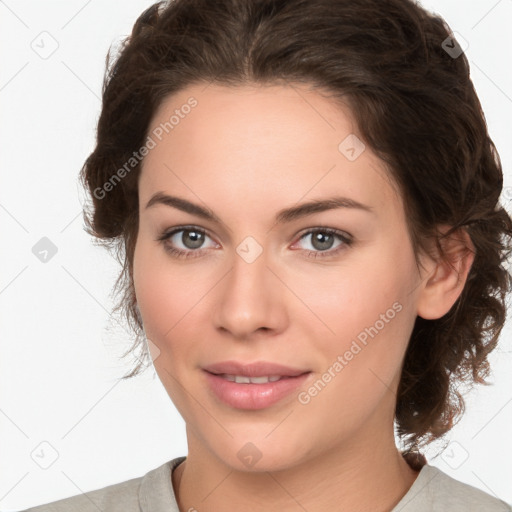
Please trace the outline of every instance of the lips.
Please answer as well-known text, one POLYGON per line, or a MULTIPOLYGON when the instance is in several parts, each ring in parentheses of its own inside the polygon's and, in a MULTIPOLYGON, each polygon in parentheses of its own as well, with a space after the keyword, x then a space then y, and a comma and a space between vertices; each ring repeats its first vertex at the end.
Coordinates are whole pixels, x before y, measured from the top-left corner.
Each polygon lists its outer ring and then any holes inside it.
POLYGON ((274 363, 266 362, 260 362, 245 364, 234 361, 226 361, 221 363, 216 363, 203 368, 207 384, 214 397, 233 408, 238 409, 254 410, 267 408, 279 402, 289 396, 308 381, 311 377, 311 371, 299 368, 289 367, 274 363))

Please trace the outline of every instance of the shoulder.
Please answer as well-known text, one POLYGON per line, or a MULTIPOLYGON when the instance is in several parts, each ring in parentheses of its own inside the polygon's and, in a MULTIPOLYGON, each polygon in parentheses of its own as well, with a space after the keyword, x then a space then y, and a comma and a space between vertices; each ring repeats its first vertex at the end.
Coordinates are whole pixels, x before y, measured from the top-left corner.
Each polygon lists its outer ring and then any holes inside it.
POLYGON ((479 511, 484 510, 488 512, 512 512, 511 506, 499 499, 477 488, 453 478, 436 467, 429 465, 429 477, 433 486, 436 491, 436 499, 450 510, 456 510, 455 507, 459 507, 462 510, 470 510, 479 511))
POLYGON ((141 482, 144 477, 139 477, 106 487, 56 501, 46 504, 30 508, 23 512, 96 512, 100 510, 107 512, 135 511, 139 511, 138 500, 138 494, 141 482))
POLYGON ((392 512, 407 512, 411 511, 420 512, 426 511, 439 512, 449 511, 454 512, 479 512, 484 510, 488 512, 512 512, 511 505, 477 488, 453 478, 438 468, 427 464, 421 470, 416 480, 411 488, 392 512))
POLYGON ((139 512, 141 508, 141 500, 144 501, 147 490, 160 494, 172 492, 171 470, 183 459, 179 458, 166 462, 143 476, 135 478, 99 489, 90 491, 77 495, 27 509, 20 512, 96 512, 100 511, 105 512, 139 512))

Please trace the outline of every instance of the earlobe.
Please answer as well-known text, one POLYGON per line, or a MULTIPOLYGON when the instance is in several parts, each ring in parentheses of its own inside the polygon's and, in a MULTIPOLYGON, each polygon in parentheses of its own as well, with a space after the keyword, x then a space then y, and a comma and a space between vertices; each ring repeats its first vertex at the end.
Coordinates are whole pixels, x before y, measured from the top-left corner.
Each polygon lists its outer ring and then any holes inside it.
MULTIPOLYGON (((425 319, 438 319, 445 315, 452 307, 462 292, 475 257, 475 249, 470 237, 466 230, 462 228, 453 233, 448 237, 440 241, 446 256, 447 261, 441 260, 438 254, 435 260, 431 260, 429 270, 418 297, 417 308, 417 315, 425 319)), ((443 233, 448 230, 448 226, 441 228, 443 233)))

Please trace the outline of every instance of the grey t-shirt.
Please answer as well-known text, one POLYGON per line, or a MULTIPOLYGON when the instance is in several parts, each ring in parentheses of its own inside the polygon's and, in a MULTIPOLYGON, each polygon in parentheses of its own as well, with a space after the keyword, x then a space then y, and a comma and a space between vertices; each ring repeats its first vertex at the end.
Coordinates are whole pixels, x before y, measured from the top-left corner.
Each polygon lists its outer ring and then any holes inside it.
MULTIPOLYGON (((171 473, 186 457, 178 457, 150 471, 144 476, 78 495, 28 509, 22 512, 101 512, 180 512, 176 500, 172 484, 171 473)), ((512 512, 512 506, 474 487, 454 479, 434 466, 426 464, 421 469, 412 486, 391 512, 512 512)))

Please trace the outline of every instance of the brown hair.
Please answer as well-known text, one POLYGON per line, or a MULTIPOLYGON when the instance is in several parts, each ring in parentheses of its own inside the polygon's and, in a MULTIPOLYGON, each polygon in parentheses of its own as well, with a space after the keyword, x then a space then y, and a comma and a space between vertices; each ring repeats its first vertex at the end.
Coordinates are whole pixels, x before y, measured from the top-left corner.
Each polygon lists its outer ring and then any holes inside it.
MULTIPOLYGON (((137 336, 130 351, 144 347, 143 327, 133 287, 132 266, 138 227, 138 181, 140 162, 113 183, 114 174, 144 145, 151 120, 163 99, 195 83, 212 82, 233 87, 249 84, 309 84, 350 106, 365 142, 386 164, 403 197, 409 232, 418 262, 418 251, 426 250, 428 240, 434 239, 443 259, 442 234, 436 228, 443 223, 453 227, 444 237, 463 227, 470 235, 476 255, 465 286, 454 306, 441 318, 432 321, 417 317, 404 360, 396 401, 397 432, 411 452, 449 431, 465 409, 459 384, 485 383, 490 370, 487 356, 495 348, 506 317, 505 299, 512 282, 504 263, 511 250, 512 220, 498 202, 504 180, 499 156, 487 131, 484 115, 469 75, 467 56, 445 50, 447 40, 457 50, 445 21, 408 0, 177 0, 154 4, 141 15, 113 62, 109 52, 103 90, 103 106, 97 127, 97 145, 82 167, 81 178, 92 197, 92 210, 83 210, 88 232, 110 249, 115 249, 123 268, 114 288, 123 294, 114 312, 122 311, 137 336)), ((139 374, 142 361, 123 379, 139 374)))

